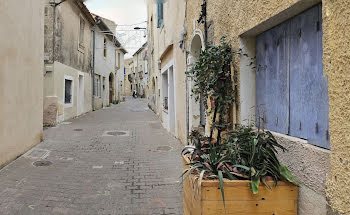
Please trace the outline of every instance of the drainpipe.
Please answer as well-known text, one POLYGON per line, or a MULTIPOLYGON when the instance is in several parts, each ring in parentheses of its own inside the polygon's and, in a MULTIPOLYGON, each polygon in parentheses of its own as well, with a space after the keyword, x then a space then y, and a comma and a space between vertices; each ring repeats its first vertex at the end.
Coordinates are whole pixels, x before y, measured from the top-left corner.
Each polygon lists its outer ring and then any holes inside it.
POLYGON ((95 100, 94 96, 96 92, 95 91, 95 60, 96 44, 96 29, 98 24, 100 24, 101 20, 102 19, 98 18, 94 26, 93 27, 93 49, 92 47, 93 56, 92 63, 93 61, 92 78, 92 110, 95 111, 95 106, 94 102, 95 100))
POLYGON ((92 111, 95 111, 95 103, 94 105, 95 100, 94 95, 95 97, 95 80, 94 82, 95 78, 95 41, 96 23, 93 27, 93 51, 92 49, 93 54, 92 59, 93 57, 92 61, 92 65, 93 63, 92 68, 92 111))
MULTIPOLYGON (((190 134, 189 121, 189 88, 188 86, 189 82, 189 78, 187 74, 188 70, 188 65, 186 65, 186 131, 187 139, 187 143, 189 146, 189 142, 188 139, 190 134)), ((188 53, 186 50, 186 62, 188 58, 188 53)))
POLYGON ((207 19, 207 0, 204 0, 205 7, 205 11, 204 14, 205 12, 204 23, 204 31, 205 35, 204 38, 205 46, 207 45, 208 39, 208 34, 207 19))

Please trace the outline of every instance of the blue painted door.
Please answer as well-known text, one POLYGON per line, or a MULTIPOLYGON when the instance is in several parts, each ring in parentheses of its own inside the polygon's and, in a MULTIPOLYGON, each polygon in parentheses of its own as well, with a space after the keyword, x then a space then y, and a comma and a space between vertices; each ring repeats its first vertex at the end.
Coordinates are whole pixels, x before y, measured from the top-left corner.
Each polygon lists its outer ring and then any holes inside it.
POLYGON ((327 78, 323 75, 322 52, 322 6, 320 4, 287 21, 280 25, 263 33, 257 37, 256 51, 257 63, 256 84, 257 82, 257 112, 264 120, 264 125, 267 129, 281 133, 306 139, 312 144, 325 148, 329 148, 329 125, 328 121, 329 111, 327 78))

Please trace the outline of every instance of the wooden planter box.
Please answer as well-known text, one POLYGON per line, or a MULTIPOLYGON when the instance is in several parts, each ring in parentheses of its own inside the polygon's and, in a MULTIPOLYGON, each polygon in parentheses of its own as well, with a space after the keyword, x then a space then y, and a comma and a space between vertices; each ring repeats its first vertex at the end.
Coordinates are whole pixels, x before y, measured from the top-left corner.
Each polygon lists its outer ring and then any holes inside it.
MULTIPOLYGON (((221 192, 218 180, 203 180, 200 188, 198 182, 192 174, 183 184, 184 195, 183 208, 184 215, 219 215, 224 214, 247 215, 297 215, 298 187, 283 182, 279 182, 277 187, 271 191, 262 184, 259 188, 259 194, 253 195, 248 185, 249 181, 235 180, 224 180, 224 186, 226 210, 223 205, 221 192)), ((273 181, 267 183, 273 188, 273 181)), ((188 163, 188 159, 184 158, 184 164, 188 163)), ((189 168, 185 164, 183 168, 189 168)))

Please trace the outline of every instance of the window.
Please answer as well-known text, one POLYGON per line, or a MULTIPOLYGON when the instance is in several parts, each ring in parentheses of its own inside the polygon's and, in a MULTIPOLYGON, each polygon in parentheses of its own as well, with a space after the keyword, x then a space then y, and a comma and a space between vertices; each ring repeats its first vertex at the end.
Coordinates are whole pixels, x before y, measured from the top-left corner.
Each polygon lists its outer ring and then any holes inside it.
POLYGON ((100 75, 95 75, 94 86, 94 95, 97 97, 101 97, 101 79, 100 75))
MULTIPOLYGON (((104 92, 105 90, 105 85, 106 79, 107 78, 103 77, 102 88, 104 92)), ((100 96, 101 96, 101 95, 100 94, 100 96)))
POLYGON ((120 67, 121 61, 121 55, 117 50, 116 53, 116 64, 115 64, 117 69, 121 68, 120 67))
POLYGON ((106 59, 107 55, 107 40, 104 36, 104 44, 103 42, 104 49, 103 54, 106 59))
POLYGON ((162 90, 163 104, 163 108, 166 110, 168 110, 168 71, 165 71, 162 75, 162 90))
POLYGON ((72 102, 72 80, 66 79, 65 80, 65 104, 71 104, 72 102))
POLYGON ((118 68, 120 68, 121 60, 121 55, 122 54, 118 53, 118 68))
POLYGON ((329 111, 327 78, 323 75, 322 54, 322 26, 321 5, 318 5, 295 17, 257 36, 256 43, 257 72, 256 75, 256 95, 258 122, 269 130, 305 139, 310 143, 325 148, 329 148, 329 124, 328 119, 329 111))
POLYGON ((160 28, 162 26, 163 22, 163 3, 159 3, 157 4, 158 20, 157 27, 160 28))
POLYGON ((80 26, 79 41, 79 48, 84 48, 84 34, 85 26, 85 22, 83 18, 80 18, 80 26))

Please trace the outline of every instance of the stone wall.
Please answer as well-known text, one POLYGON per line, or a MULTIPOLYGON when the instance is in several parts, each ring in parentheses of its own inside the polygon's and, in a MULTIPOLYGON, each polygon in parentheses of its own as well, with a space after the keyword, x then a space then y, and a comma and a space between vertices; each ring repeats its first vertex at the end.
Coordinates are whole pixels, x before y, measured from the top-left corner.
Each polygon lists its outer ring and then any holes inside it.
POLYGON ((0 19, 1 24, 0 35, 2 35, 0 42, 0 95, 1 99, 0 106, 0 167, 11 161, 27 151, 32 147, 41 142, 42 138, 43 118, 43 104, 44 42, 44 2, 41 0, 31 1, 13 0, 0 2, 0 19))

